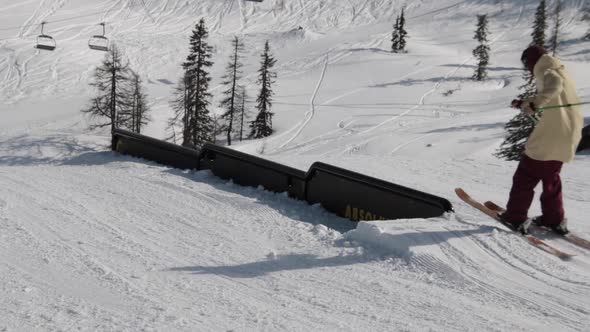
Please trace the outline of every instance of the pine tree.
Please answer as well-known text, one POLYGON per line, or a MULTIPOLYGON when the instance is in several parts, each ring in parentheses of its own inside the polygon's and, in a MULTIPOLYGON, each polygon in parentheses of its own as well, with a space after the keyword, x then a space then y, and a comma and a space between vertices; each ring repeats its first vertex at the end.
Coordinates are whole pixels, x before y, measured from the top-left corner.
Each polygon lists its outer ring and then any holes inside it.
POLYGON ((487 29, 488 22, 487 15, 477 15, 478 20, 477 27, 474 38, 480 43, 473 51, 473 55, 478 61, 477 67, 474 74, 472 78, 475 80, 480 81, 487 79, 487 67, 489 64, 489 55, 490 47, 487 45, 488 41, 488 27, 487 29))
POLYGON ((131 91, 130 95, 131 101, 129 105, 129 110, 124 113, 128 113, 126 117, 126 127, 137 133, 141 133, 141 128, 148 123, 150 119, 148 115, 149 111, 149 107, 147 103, 147 96, 143 90, 142 81, 139 75, 131 70, 131 91))
POLYGON ((399 21, 399 34, 398 32, 399 38, 399 51, 403 52, 404 54, 406 51, 406 39, 408 38, 408 34, 406 30, 405 29, 406 20, 405 19, 404 9, 402 7, 402 9, 399 21))
POLYGON ((276 61, 270 53, 269 41, 266 41, 263 53, 261 56, 261 67, 258 71, 259 74, 257 82, 261 88, 258 96, 256 100, 258 113, 255 120, 250 123, 251 130, 250 137, 257 138, 263 138, 271 135, 273 131, 272 128, 272 118, 273 114, 270 110, 272 105, 272 94, 273 96, 272 86, 276 77, 276 73, 272 71, 276 61))
MULTIPOLYGON (((521 156, 525 149, 526 142, 535 127, 535 123, 527 116, 523 113, 519 112, 504 127, 507 133, 503 142, 494 155, 499 158, 511 161, 516 161, 520 160, 521 156)), ((524 91, 517 97, 521 100, 529 97, 535 94, 536 88, 533 76, 527 68, 523 72, 523 79, 525 83, 518 88, 524 91)))
POLYGON ((397 53, 399 51, 400 47, 399 29, 400 17, 398 16, 394 25, 394 29, 392 33, 392 37, 391 42, 392 42, 392 46, 391 48, 393 53, 397 53))
POLYGON ((107 118, 106 122, 91 125, 90 129, 102 128, 110 126, 112 131, 117 128, 125 125, 125 111, 129 106, 129 92, 128 87, 130 70, 128 64, 123 62, 122 53, 114 43, 109 49, 101 65, 95 69, 94 80, 90 85, 96 88, 97 92, 97 96, 91 100, 90 107, 81 111, 95 118, 107 118))
POLYGON ((187 100, 188 118, 185 120, 188 125, 188 130, 182 132, 189 136, 188 140, 185 136, 183 140, 184 145, 196 148, 200 148, 204 143, 213 141, 213 120, 210 114, 209 110, 211 94, 208 91, 209 85, 211 78, 207 70, 212 66, 212 47, 207 43, 208 33, 206 28, 204 19, 200 19, 190 39, 190 51, 183 65, 185 72, 185 83, 188 96, 187 100))
POLYGON ((507 132, 506 136, 498 151, 494 155, 499 158, 511 161, 519 161, 525 149, 526 142, 534 128, 534 124, 524 113, 520 112, 516 116, 511 119, 504 127, 507 132))
POLYGON ((394 29, 392 33, 392 40, 391 38, 392 46, 392 52, 397 53, 401 52, 405 54, 406 40, 408 37, 407 31, 405 29, 405 16, 403 8, 401 14, 397 16, 395 26, 394 24, 394 29))
MULTIPOLYGON (((541 0, 537 8, 535 16, 535 20, 533 26, 533 31, 531 35, 532 41, 529 45, 533 46, 534 45, 538 46, 545 47, 545 42, 547 25, 546 6, 546 0, 541 0)), ((536 86, 535 82, 534 77, 531 72, 527 68, 523 68, 523 80, 525 83, 519 87, 519 90, 525 90, 517 97, 520 99, 528 97, 534 95, 536 91, 536 86)))
POLYGON ((535 19, 533 27, 533 31, 531 35, 532 37, 532 41, 531 45, 535 45, 545 47, 545 32, 547 28, 546 5, 546 0, 541 0, 536 10, 535 19))
POLYGON ((224 75, 222 84, 227 88, 223 93, 225 97, 221 102, 220 106, 227 111, 220 116, 227 121, 227 141, 228 145, 231 145, 231 140, 232 132, 234 129, 234 122, 237 111, 237 89, 238 81, 242 78, 242 73, 241 69, 244 65, 240 62, 241 54, 244 50, 244 45, 236 35, 232 41, 233 51, 226 69, 226 74, 224 75))
POLYGON ((561 0, 557 0, 557 2, 554 14, 554 25, 552 33, 552 37, 550 43, 550 50, 552 51, 552 55, 555 56, 556 55, 556 51, 559 43, 559 39, 560 29, 562 21, 561 14, 563 8, 561 0))

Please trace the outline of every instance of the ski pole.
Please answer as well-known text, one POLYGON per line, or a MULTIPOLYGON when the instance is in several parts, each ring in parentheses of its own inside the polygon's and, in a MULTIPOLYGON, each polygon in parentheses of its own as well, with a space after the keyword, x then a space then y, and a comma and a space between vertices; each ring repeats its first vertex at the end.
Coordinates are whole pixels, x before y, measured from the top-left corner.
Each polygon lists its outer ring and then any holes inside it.
MULTIPOLYGON (((590 102, 579 102, 581 103, 576 103, 559 105, 549 106, 537 108, 536 111, 537 114, 541 114, 543 111, 553 109, 561 108, 565 108, 575 106, 585 105, 590 104, 590 102)), ((536 125, 539 121, 539 120, 536 116, 536 114, 534 115, 530 115, 529 117, 536 125)))
POLYGON ((579 102, 581 103, 577 103, 560 105, 551 106, 541 107, 537 109, 538 111, 542 111, 550 109, 563 108, 575 106, 585 105, 590 104, 590 102, 579 102))

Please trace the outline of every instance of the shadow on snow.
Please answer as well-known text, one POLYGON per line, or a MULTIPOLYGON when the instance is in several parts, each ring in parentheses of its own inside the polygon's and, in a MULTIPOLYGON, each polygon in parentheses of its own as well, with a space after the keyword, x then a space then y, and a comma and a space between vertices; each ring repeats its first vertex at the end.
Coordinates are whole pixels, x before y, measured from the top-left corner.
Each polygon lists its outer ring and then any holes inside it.
POLYGON ((93 153, 103 150, 105 146, 95 145, 85 142, 81 142, 75 137, 67 133, 39 137, 28 135, 21 135, 8 138, 3 138, 0 144, 0 166, 23 166, 44 165, 59 164, 77 157, 85 153, 93 153))
POLYGON ((384 257, 400 257, 410 261, 413 256, 411 252, 411 247, 435 245, 446 242, 451 239, 492 232, 496 228, 488 226, 481 226, 477 229, 462 231, 449 231, 415 232, 396 234, 381 234, 387 238, 381 240, 392 244, 395 248, 380 247, 369 250, 367 254, 326 257, 320 257, 310 254, 294 254, 280 255, 275 258, 235 265, 217 266, 188 266, 171 268, 167 271, 188 272, 198 275, 208 274, 221 275, 233 278, 252 278, 264 276, 275 272, 346 266, 371 262, 380 260, 384 257))

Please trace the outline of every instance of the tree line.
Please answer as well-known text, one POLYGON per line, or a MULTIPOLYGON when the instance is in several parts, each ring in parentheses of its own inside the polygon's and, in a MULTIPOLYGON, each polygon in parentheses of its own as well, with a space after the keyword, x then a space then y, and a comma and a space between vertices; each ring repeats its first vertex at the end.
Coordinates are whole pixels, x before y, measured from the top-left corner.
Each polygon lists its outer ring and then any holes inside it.
MULTIPOLYGON (((204 19, 200 19, 189 39, 189 54, 182 64, 183 74, 173 92, 170 104, 175 113, 168 121, 169 139, 188 147, 197 148, 208 142, 215 142, 217 135, 225 134, 228 146, 235 139, 241 141, 245 138, 263 138, 273 134, 272 123, 272 86, 277 76, 273 69, 276 63, 267 40, 260 58, 260 66, 256 83, 259 87, 255 107, 258 112, 253 120, 249 120, 246 102, 248 97, 243 82, 243 59, 245 48, 243 41, 236 35, 231 42, 232 50, 222 78, 223 96, 219 106, 224 110, 219 119, 210 112, 212 95, 209 91, 210 75, 208 71, 213 64, 212 59, 213 48, 207 43, 208 33, 204 19)), ((125 63, 121 52, 114 44, 107 53, 101 65, 95 70, 94 81, 89 84, 97 90, 97 95, 83 111, 94 117, 100 118, 102 122, 91 125, 91 129, 110 126, 112 130, 119 127, 139 133, 149 120, 149 107, 140 76, 125 63)), ((541 45, 555 56, 559 45, 562 23, 562 1, 558 0, 552 12, 553 19, 550 39, 546 36, 549 16, 546 0, 540 0, 535 15, 530 45, 541 45)), ((505 125, 506 137, 495 155, 506 160, 518 160, 524 148, 526 141, 536 124, 524 115, 519 113, 505 125)), ((487 80, 490 61, 489 28, 488 15, 478 15, 474 39, 479 43, 472 52, 477 63, 472 79, 478 81, 487 80)), ((391 52, 396 53, 406 53, 408 35, 404 9, 396 18, 391 37, 391 52)), ((525 98, 537 93, 534 78, 528 70, 523 70, 523 85, 519 87, 520 92, 519 98, 525 98)), ((590 22, 590 4, 582 10, 582 20, 590 22)), ((590 29, 582 38, 590 41, 590 29)))
MULTIPOLYGON (((272 86, 277 76, 273 68, 277 62, 271 53, 269 42, 267 40, 261 55, 257 81, 259 88, 256 100, 257 115, 250 121, 247 106, 247 94, 243 79, 242 60, 245 50, 244 42, 236 35, 231 41, 232 51, 222 79, 223 97, 219 105, 224 110, 219 119, 210 111, 212 95, 209 91, 210 77, 209 70, 213 64, 213 48, 207 40, 209 36, 204 19, 200 19, 193 30, 189 40, 189 53, 182 65, 183 73, 172 93, 170 104, 174 112, 168 123, 169 136, 167 139, 191 148, 200 148, 206 143, 215 142, 217 135, 225 134, 228 146, 232 144, 232 139, 261 138, 269 136, 273 133, 272 118, 274 114, 271 110, 273 93, 272 86)), ((90 126, 91 129, 106 127, 127 129, 139 134, 149 120, 149 107, 140 76, 131 69, 117 45, 111 45, 100 66, 96 68, 91 85, 96 89, 96 97, 92 98, 88 107, 81 111, 99 120, 90 126)))

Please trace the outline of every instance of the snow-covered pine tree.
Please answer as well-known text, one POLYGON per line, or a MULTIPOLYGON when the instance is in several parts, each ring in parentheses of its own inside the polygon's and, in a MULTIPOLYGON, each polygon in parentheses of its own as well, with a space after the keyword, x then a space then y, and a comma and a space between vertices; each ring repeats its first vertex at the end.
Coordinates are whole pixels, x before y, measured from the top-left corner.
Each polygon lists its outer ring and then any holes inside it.
POLYGON ((194 29, 190 38, 190 52, 182 66, 185 70, 186 81, 185 82, 187 91, 189 95, 188 101, 189 117, 187 122, 189 127, 186 133, 189 135, 189 139, 184 138, 185 145, 196 148, 200 148, 204 143, 213 141, 213 120, 208 109, 210 102, 211 95, 208 90, 211 78, 207 70, 212 66, 213 62, 210 60, 212 56, 212 47, 207 43, 208 33, 204 19, 201 18, 199 22, 194 29))
POLYGON ((232 47, 233 51, 226 69, 222 84, 227 88, 223 91, 224 97, 219 105, 226 110, 221 116, 226 122, 227 140, 227 144, 231 146, 231 139, 234 128, 234 122, 237 115, 237 91, 238 83, 242 76, 242 70, 243 64, 240 62, 241 54, 244 50, 244 44, 236 35, 232 41, 232 47))
POLYGON ((534 128, 534 124, 524 113, 520 112, 516 116, 507 123, 504 127, 507 133, 505 138, 499 149, 498 149, 494 155, 499 158, 511 161, 519 161, 525 149, 526 142, 534 128))
POLYGON ((405 29, 406 22, 405 17, 404 10, 402 7, 402 9, 399 21, 399 29, 398 33, 399 39, 399 51, 403 53, 407 52, 406 51, 406 47, 408 35, 407 31, 405 29))
POLYGON ((490 48, 487 43, 488 43, 488 36, 489 32, 487 27, 488 23, 487 15, 477 15, 478 22, 477 23, 477 30, 476 28, 474 39, 478 41, 479 45, 473 50, 473 55, 477 60, 477 67, 474 74, 472 78, 478 81, 484 81, 487 77, 487 67, 489 64, 489 54, 490 48))
POLYGON ((141 78, 138 74, 131 70, 131 79, 130 102, 128 110, 126 110, 126 127, 132 131, 137 133, 141 133, 141 128, 148 123, 150 119, 148 115, 149 111, 149 107, 147 103, 147 96, 144 91, 141 78))
MULTIPOLYGON (((524 113, 520 112, 505 125, 506 135, 504 140, 499 149, 494 154, 497 158, 513 161, 519 161, 525 149, 526 142, 536 124, 527 116, 524 113)), ((521 100, 536 94, 536 87, 534 83, 534 78, 528 69, 525 68, 523 72, 523 79, 525 83, 518 88, 524 91, 517 97, 521 100)))
POLYGON ((563 7, 562 2, 561 0, 557 0, 557 1, 554 13, 554 23, 551 40, 550 41, 550 49, 552 53, 553 56, 555 56, 556 52, 559 42, 560 26, 561 28, 562 20, 561 14, 563 7))
POLYGON ((112 44, 105 56, 100 66, 95 69, 93 82, 89 85, 97 89, 97 96, 92 99, 88 108, 81 111, 88 114, 93 118, 103 118, 107 121, 100 123, 95 123, 90 125, 90 129, 101 128, 111 126, 111 131, 125 124, 125 111, 129 106, 129 92, 128 87, 130 70, 128 64, 123 62, 123 54, 115 44, 112 44))
MULTIPOLYGON (((540 0, 539 4, 536 10, 535 18, 533 26, 533 31, 531 34, 532 40, 530 44, 531 46, 536 45, 545 48, 546 31, 547 27, 546 4, 546 0, 540 0)), ((536 84, 534 78, 532 74, 528 69, 529 68, 524 68, 522 76, 525 83, 518 88, 524 91, 517 97, 520 99, 528 97, 532 95, 536 92, 536 84)))
POLYGON ((260 91, 256 100, 258 113, 255 120, 252 121, 250 125, 251 129, 250 137, 257 138, 263 138, 271 135, 273 131, 272 128, 272 118, 273 114, 270 110, 272 105, 272 94, 273 96, 272 85, 277 74, 271 69, 275 66, 276 61, 270 53, 269 41, 266 41, 263 53, 261 56, 261 67, 258 71, 259 74, 257 82, 260 86, 260 91))
POLYGON ((392 37, 391 42, 392 42, 392 46, 391 48, 393 53, 397 53, 399 50, 400 45, 399 32, 399 27, 400 17, 398 16, 395 23, 393 27, 392 37))
POLYGON ((545 34, 547 27, 546 4, 546 0, 541 0, 537 8, 533 27, 533 31, 531 35, 532 37, 532 41, 531 45, 537 45, 545 48, 545 42, 546 34, 545 34))

